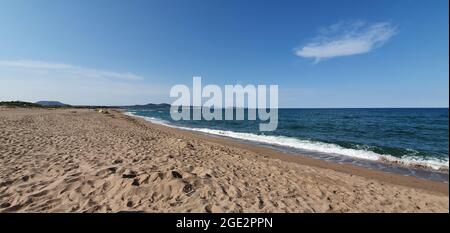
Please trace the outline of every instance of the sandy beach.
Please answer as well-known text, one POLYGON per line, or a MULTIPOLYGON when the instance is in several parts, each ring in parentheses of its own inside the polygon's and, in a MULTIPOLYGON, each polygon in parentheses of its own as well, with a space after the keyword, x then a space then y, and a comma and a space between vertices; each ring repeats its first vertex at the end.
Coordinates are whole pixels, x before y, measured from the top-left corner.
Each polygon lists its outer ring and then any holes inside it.
POLYGON ((243 144, 230 140, 153 124, 141 119, 127 116, 116 110, 109 110, 106 114, 84 109, 79 109, 1 108, 0 113, 0 212, 108 212, 131 211, 156 212, 449 212, 448 183, 438 182, 313 159, 299 155, 290 155, 267 148, 243 144))

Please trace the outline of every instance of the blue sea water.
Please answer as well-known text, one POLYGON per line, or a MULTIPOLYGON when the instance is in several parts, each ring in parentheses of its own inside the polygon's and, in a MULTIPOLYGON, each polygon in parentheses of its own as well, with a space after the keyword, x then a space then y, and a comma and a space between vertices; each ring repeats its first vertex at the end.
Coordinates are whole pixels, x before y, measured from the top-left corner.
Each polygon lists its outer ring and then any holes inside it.
POLYGON ((272 132, 259 132, 259 121, 237 120, 219 120, 209 121, 203 120, 175 121, 170 118, 170 108, 166 106, 158 106, 156 107, 132 107, 125 109, 129 114, 143 117, 153 122, 186 129, 233 138, 259 144, 269 145, 286 150, 295 150, 318 157, 333 158, 337 160, 356 160, 375 161, 416 168, 448 172, 449 150, 449 108, 405 108, 395 109, 391 108, 369 109, 279 109, 278 115, 279 119, 278 128, 272 132))

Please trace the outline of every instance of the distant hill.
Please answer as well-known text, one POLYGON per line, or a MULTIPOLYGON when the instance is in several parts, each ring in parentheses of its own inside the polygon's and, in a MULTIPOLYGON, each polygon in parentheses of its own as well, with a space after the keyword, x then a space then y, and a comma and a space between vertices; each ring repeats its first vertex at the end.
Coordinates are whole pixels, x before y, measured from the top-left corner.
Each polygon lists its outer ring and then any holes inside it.
POLYGON ((69 106, 66 104, 62 103, 58 101, 39 101, 35 103, 38 104, 42 106, 49 107, 56 107, 69 106))
POLYGON ((1 103, 0 101, 0 106, 7 107, 22 107, 26 108, 35 107, 41 107, 43 106, 35 103, 34 103, 19 101, 2 101, 1 103))
POLYGON ((139 105, 125 106, 123 107, 139 108, 170 108, 171 106, 170 104, 164 103, 158 104, 148 103, 150 104, 143 105, 139 105))
POLYGON ((171 105, 166 103, 156 104, 150 103, 144 106, 153 107, 170 107, 171 105))

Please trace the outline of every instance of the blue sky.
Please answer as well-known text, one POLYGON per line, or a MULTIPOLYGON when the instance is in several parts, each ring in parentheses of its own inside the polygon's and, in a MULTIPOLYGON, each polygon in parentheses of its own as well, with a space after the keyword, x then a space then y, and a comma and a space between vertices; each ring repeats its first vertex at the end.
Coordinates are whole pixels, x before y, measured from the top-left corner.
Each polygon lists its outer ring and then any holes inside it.
POLYGON ((0 100, 57 100, 71 104, 141 104, 151 102, 173 102, 169 97, 170 87, 175 84, 191 84, 193 76, 202 76, 204 84, 278 84, 280 107, 448 107, 449 86, 449 16, 447 0, 422 1, 417 0, 381 1, 362 0, 346 1, 261 1, 251 0, 231 1, 207 0, 151 1, 44 1, 0 0, 0 100))

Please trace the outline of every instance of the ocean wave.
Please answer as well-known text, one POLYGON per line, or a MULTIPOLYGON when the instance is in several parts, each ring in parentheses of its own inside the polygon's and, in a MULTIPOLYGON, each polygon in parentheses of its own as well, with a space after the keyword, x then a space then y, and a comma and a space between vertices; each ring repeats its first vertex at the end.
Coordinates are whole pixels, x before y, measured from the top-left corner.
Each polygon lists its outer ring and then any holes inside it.
POLYGON ((316 141, 306 140, 290 137, 283 136, 261 135, 256 134, 205 128, 193 128, 173 125, 166 121, 152 117, 140 116, 132 112, 127 112, 126 115, 138 117, 142 118, 153 123, 181 129, 199 132, 221 136, 248 141, 297 149, 302 150, 311 151, 335 155, 347 156, 352 158, 384 162, 409 167, 429 169, 440 171, 448 172, 449 162, 448 160, 441 160, 437 158, 425 158, 413 155, 416 153, 405 155, 399 158, 391 155, 381 154, 365 149, 362 147, 358 149, 345 148, 335 144, 316 141))
POLYGON ((129 111, 131 112, 124 112, 125 115, 130 116, 142 118, 152 123, 157 124, 163 125, 171 127, 176 127, 174 126, 169 124, 169 122, 161 119, 152 117, 142 116, 135 114, 138 112, 129 111))

